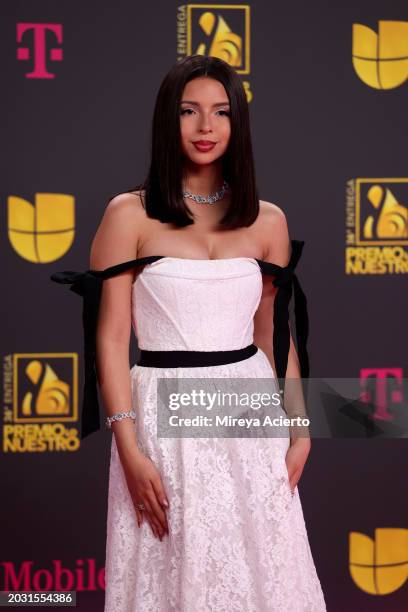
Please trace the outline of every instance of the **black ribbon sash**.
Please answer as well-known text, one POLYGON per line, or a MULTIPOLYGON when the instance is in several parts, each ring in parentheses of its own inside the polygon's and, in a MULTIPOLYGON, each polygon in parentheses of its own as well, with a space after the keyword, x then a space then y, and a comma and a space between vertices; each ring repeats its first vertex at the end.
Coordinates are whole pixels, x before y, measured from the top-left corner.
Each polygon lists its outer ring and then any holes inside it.
MULTIPOLYGON (((98 271, 89 269, 84 272, 70 271, 55 272, 49 277, 52 281, 62 284, 70 284, 70 290, 83 297, 82 319, 84 344, 84 382, 82 400, 81 425, 81 439, 100 429, 100 414, 97 388, 96 353, 96 331, 103 281, 135 267, 152 263, 166 256, 154 255, 127 261, 98 271)), ((298 354, 302 378, 309 377, 309 362, 307 350, 308 329, 309 329, 306 297, 294 272, 302 252, 304 241, 291 240, 292 251, 289 263, 284 267, 262 260, 256 259, 263 274, 274 275, 273 284, 278 288, 274 303, 274 316, 273 350, 277 377, 284 382, 290 345, 289 305, 294 288, 296 331, 298 354)))
POLYGON ((289 263, 285 268, 272 263, 261 260, 257 260, 262 273, 276 276, 272 283, 278 288, 274 303, 274 321, 273 350, 277 377, 284 381, 286 374, 290 344, 289 311, 289 305, 294 289, 294 309, 296 328, 297 349, 300 367, 301 378, 309 378, 309 361, 307 349, 307 342, 309 330, 309 325, 307 305, 307 300, 299 281, 294 271, 300 258, 305 241, 291 240, 292 249, 289 263))

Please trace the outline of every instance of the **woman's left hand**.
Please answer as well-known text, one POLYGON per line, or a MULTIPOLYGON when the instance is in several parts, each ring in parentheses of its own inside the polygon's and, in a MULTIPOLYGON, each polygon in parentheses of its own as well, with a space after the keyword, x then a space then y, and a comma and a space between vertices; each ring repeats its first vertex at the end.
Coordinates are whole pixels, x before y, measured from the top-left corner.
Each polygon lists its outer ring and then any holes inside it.
POLYGON ((287 452, 285 459, 291 489, 293 494, 302 473, 311 448, 311 443, 310 438, 298 438, 292 443, 287 452))

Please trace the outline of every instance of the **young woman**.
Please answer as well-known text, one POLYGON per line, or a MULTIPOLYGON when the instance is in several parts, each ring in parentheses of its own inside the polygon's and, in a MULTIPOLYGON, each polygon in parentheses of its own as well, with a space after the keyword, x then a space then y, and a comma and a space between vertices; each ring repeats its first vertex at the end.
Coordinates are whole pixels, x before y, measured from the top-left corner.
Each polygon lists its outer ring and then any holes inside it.
MULTIPOLYGON (((88 297, 93 286, 94 311, 85 306, 86 332, 92 334, 92 316, 98 314, 95 338, 95 355, 98 380, 112 432, 107 531, 105 612, 319 612, 327 609, 309 546, 297 485, 310 450, 309 437, 161 437, 157 435, 157 383, 159 378, 276 378, 279 373, 295 379, 307 370, 306 329, 297 336, 304 341, 300 361, 285 319, 293 273, 302 243, 290 240, 285 215, 277 205, 257 199, 248 106, 243 86, 235 71, 220 59, 198 55, 179 61, 165 77, 158 94, 153 118, 151 166, 145 183, 110 199, 91 247, 90 272, 60 282, 77 282, 77 292, 88 297), (142 354, 137 364, 130 369, 129 344, 132 325, 142 354), (88 280, 103 279, 98 291, 88 280)), ((84 411, 88 411, 92 388, 92 347, 88 346, 84 411)), ((88 433, 97 427, 88 413, 81 416, 88 433)), ((297 282, 299 308, 307 304, 297 282)))

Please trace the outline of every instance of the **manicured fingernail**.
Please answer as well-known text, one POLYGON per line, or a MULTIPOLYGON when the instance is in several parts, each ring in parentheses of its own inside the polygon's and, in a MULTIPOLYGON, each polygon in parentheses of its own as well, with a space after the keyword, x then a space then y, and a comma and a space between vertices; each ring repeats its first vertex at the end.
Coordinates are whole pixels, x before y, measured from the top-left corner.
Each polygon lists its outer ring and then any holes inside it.
POLYGON ((164 506, 168 507, 169 505, 166 499, 163 499, 162 502, 164 506))

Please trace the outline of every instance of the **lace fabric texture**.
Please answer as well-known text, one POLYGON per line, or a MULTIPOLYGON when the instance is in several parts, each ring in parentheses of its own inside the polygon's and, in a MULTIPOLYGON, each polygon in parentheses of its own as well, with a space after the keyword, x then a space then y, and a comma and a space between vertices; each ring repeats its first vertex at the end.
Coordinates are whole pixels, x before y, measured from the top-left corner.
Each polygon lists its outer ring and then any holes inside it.
MULTIPOLYGON (((169 532, 161 541, 154 537, 146 519, 139 528, 113 435, 112 440, 109 486, 105 575, 106 581, 105 612, 319 612, 327 609, 310 548, 298 488, 292 497, 285 460, 290 438, 157 438, 157 378, 224 378, 247 377, 274 378, 274 373, 265 354, 260 350, 244 361, 218 366, 186 368, 148 368, 135 365, 131 371, 133 408, 138 416, 135 426, 139 447, 158 467, 170 505, 167 513, 169 532)), ((225 350, 241 348, 253 342, 253 318, 262 293, 262 278, 256 262, 249 258, 210 261, 164 258, 142 269, 133 287, 133 325, 140 348, 152 350, 225 350)))

